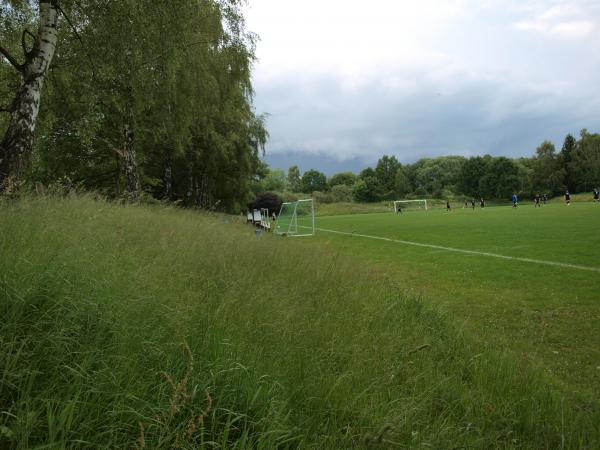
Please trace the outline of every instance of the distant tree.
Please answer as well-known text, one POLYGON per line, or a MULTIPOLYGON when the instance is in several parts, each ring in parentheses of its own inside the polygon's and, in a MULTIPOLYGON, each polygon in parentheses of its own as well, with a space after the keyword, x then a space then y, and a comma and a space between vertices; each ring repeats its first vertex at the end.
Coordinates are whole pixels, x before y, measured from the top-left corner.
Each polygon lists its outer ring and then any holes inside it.
POLYGON ((480 179, 479 188, 479 195, 488 198, 509 198, 514 192, 520 192, 520 188, 519 169, 513 160, 505 157, 492 158, 485 175, 480 179))
POLYGON ((299 192, 301 189, 301 176, 300 171, 297 165, 295 165, 288 168, 287 181, 288 187, 291 191, 295 192, 299 192))
POLYGON ((363 179, 370 177, 374 177, 377 175, 376 174, 373 168, 369 167, 367 168, 362 170, 359 175, 359 179, 363 179))
POLYGON ((600 185, 600 134, 593 134, 584 129, 581 132, 580 137, 572 154, 572 160, 569 166, 570 167, 575 191, 586 192, 600 185))
POLYGON ((274 211, 278 213, 281 207, 282 201, 281 197, 277 193, 271 192, 260 192, 256 197, 254 201, 249 205, 251 209, 267 208, 270 212, 274 211))
POLYGON ((375 177, 367 177, 358 180, 353 187, 353 195, 355 200, 359 202, 374 202, 380 200, 382 193, 381 188, 379 184, 379 180, 375 177))
POLYGON ((547 192, 556 195, 563 191, 565 187, 564 183, 565 177, 565 169, 561 168, 561 161, 559 156, 556 152, 555 147, 550 141, 544 141, 536 150, 536 154, 532 161, 531 166, 532 170, 531 177, 531 185, 534 190, 543 192, 547 192))
POLYGON ((395 178, 394 191, 396 198, 402 198, 411 191, 410 183, 408 178, 403 167, 399 167, 396 172, 395 178))
POLYGON ((304 173, 301 180, 301 191, 305 193, 311 193, 314 191, 326 191, 328 187, 326 177, 323 173, 318 171, 314 169, 311 169, 304 173))
POLYGON ((490 156, 485 157, 475 156, 467 159, 461 168, 458 178, 457 188, 459 193, 469 196, 475 196, 479 191, 481 178, 485 175, 488 169, 488 165, 491 160, 490 156))
POLYGON ((378 161, 375 170, 375 175, 378 181, 379 186, 382 191, 382 197, 389 199, 394 196, 397 171, 401 168, 401 164, 398 161, 395 156, 383 155, 378 161))
POLYGON ((424 158, 416 162, 413 166, 415 173, 415 186, 421 187, 430 194, 437 197, 443 195, 444 189, 449 189, 455 191, 460 178, 462 167, 465 161, 464 157, 458 156, 447 156, 435 158, 424 158))
POLYGON ((575 189, 573 175, 571 172, 571 163, 573 158, 573 154, 575 150, 577 142, 575 138, 571 134, 567 134, 564 141, 560 154, 560 164, 565 174, 564 183, 568 189, 575 189))
POLYGON ((282 192, 286 189, 287 183, 287 179, 285 174, 283 170, 279 169, 271 169, 263 181, 264 188, 268 191, 273 191, 282 192))
POLYGON ((353 186, 357 179, 357 177, 354 173, 350 172, 342 172, 334 175, 329 179, 328 183, 331 188, 338 185, 345 185, 349 187, 353 186))

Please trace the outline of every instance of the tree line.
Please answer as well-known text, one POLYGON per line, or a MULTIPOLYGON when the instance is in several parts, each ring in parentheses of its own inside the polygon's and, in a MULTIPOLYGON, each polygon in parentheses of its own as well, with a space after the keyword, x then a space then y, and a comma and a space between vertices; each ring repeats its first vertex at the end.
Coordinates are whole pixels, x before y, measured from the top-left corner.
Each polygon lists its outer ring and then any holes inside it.
POLYGON ((0 5, 0 127, 6 131, 0 145, 0 189, 5 192, 18 190, 28 183, 39 182, 45 185, 80 186, 113 197, 137 199, 144 195, 204 208, 239 209, 251 196, 251 184, 256 177, 267 136, 264 117, 255 113, 252 102, 251 68, 255 57, 256 36, 246 30, 239 0, 176 0, 165 2, 150 0, 10 0, 0 5))
POLYGON ((584 129, 577 140, 572 134, 567 135, 559 152, 550 141, 544 141, 536 150, 532 157, 515 159, 488 155, 471 157, 447 156, 420 159, 413 164, 401 164, 395 156, 382 155, 374 168, 368 167, 357 174, 350 172, 337 173, 329 178, 314 168, 301 174, 297 166, 290 167, 286 175, 282 169, 263 168, 253 187, 255 191, 268 190, 282 193, 286 191, 311 194, 324 202, 339 201, 372 202, 405 198, 423 198, 483 197, 487 199, 509 199, 514 192, 523 197, 531 197, 536 194, 559 195, 568 190, 572 193, 591 191, 600 184, 600 134, 593 134, 584 129))

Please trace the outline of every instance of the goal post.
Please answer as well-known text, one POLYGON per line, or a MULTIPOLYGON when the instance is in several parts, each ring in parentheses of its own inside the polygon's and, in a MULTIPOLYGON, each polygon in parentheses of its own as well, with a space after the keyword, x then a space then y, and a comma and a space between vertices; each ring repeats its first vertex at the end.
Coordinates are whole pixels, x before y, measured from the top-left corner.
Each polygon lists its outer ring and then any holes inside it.
POLYGON ((305 199, 291 202, 284 202, 281 207, 279 214, 275 223, 274 229, 276 234, 290 236, 311 236, 315 234, 315 216, 314 203, 313 199, 305 199))
POLYGON ((402 212, 402 210, 423 210, 428 211, 428 205, 426 199, 416 199, 412 200, 398 200, 394 201, 394 213, 402 212))

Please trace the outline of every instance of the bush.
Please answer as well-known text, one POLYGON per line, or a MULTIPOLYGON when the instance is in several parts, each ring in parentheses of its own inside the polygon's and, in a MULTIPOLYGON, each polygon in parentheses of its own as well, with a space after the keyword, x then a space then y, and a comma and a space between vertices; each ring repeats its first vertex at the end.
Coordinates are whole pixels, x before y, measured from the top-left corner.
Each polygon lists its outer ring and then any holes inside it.
POLYGON ((249 206, 250 209, 257 209, 266 208, 270 211, 279 211, 283 202, 280 196, 276 193, 266 191, 268 192, 262 192, 258 194, 253 202, 249 206))
POLYGON ((332 187, 331 194, 331 198, 332 196, 334 202, 351 202, 353 199, 353 192, 352 187, 348 186, 344 184, 339 184, 341 185, 336 185, 332 187))
POLYGON ((334 201, 333 197, 330 194, 324 193, 320 191, 314 191, 312 194, 313 199, 318 203, 333 203, 334 201))

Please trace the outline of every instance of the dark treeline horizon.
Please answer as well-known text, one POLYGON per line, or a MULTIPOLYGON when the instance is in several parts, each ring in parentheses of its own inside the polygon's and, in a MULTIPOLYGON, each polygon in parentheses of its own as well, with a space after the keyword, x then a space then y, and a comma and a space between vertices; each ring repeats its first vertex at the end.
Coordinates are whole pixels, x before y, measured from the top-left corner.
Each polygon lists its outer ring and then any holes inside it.
POLYGON ((373 167, 367 167, 359 172, 343 171, 328 177, 317 169, 311 169, 301 174, 297 165, 290 166, 286 174, 283 169, 269 169, 265 164, 259 181, 254 184, 255 192, 266 190, 310 193, 322 201, 354 201, 371 202, 394 199, 423 197, 436 198, 465 197, 508 200, 515 193, 523 197, 532 197, 537 194, 553 196, 564 194, 568 189, 571 193, 588 192, 600 186, 600 135, 583 129, 577 139, 571 134, 567 135, 559 149, 550 141, 541 142, 531 157, 513 158, 489 155, 467 157, 455 155, 422 158, 411 164, 401 164, 395 156, 383 155, 373 167))

